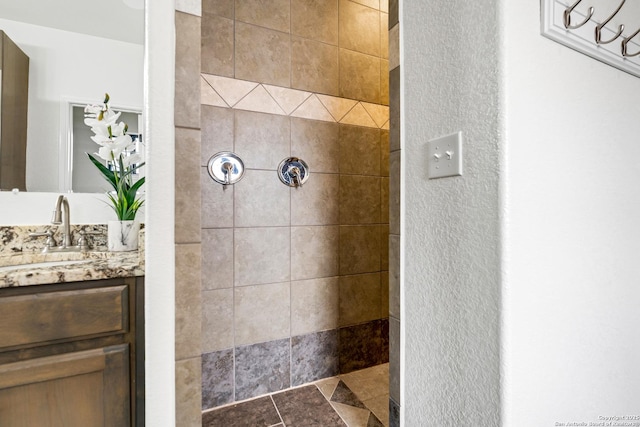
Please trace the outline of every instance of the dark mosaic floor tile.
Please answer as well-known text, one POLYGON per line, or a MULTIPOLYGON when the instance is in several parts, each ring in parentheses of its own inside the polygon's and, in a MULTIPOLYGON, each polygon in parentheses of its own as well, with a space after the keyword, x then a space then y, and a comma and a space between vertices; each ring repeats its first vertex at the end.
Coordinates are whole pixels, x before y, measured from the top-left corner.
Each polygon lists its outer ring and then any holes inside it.
POLYGON ((371 412, 368 420, 367 427, 384 427, 384 424, 372 413, 371 412))
POLYGON ((242 400, 282 390, 290 387, 290 339, 284 339, 269 342, 245 346, 236 348, 236 374, 235 378, 236 384, 236 400, 242 400))
POLYGON ((382 348, 381 329, 381 324, 378 320, 364 324, 346 327, 339 329, 339 365, 340 373, 343 374, 370 367, 380 364, 382 348))
POLYGON ((336 376, 338 372, 338 330, 331 330, 293 337, 291 350, 292 362, 291 370, 292 386, 301 385, 321 379, 336 376))
POLYGON ((233 349, 229 349, 210 353, 203 354, 202 359, 202 409, 204 410, 233 402, 233 349))
POLYGON ((286 391, 272 396, 284 423, 286 426, 305 427, 347 427, 346 425, 324 397, 315 385, 304 387, 286 391))
POLYGON ((263 397, 257 399, 204 413, 202 419, 202 427, 269 427, 282 422, 270 397, 263 397))
POLYGON ((364 409, 366 409, 365 405, 358 398, 348 387, 343 381, 340 381, 337 386, 332 395, 330 400, 334 402, 340 403, 364 409))
POLYGON ((389 427, 400 427, 400 408, 398 404, 394 401, 391 399, 389 399, 389 427))

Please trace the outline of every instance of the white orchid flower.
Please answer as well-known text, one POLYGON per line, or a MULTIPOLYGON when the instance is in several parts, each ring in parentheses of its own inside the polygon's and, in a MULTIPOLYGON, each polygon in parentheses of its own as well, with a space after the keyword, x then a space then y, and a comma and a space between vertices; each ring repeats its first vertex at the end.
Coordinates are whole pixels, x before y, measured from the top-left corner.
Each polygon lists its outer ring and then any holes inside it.
POLYGON ((132 164, 140 163, 142 159, 140 155, 141 154, 136 153, 128 156, 123 157, 123 164, 125 168, 129 168, 132 164))

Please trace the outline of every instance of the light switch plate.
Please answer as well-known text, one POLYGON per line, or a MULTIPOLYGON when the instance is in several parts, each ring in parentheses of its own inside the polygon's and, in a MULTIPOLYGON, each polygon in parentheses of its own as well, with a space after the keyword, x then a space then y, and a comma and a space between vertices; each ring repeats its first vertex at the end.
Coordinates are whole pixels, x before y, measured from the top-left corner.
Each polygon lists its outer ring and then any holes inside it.
POLYGON ((429 179, 441 178, 445 177, 458 176, 462 176, 462 131, 456 133, 434 139, 428 141, 428 175, 429 179))

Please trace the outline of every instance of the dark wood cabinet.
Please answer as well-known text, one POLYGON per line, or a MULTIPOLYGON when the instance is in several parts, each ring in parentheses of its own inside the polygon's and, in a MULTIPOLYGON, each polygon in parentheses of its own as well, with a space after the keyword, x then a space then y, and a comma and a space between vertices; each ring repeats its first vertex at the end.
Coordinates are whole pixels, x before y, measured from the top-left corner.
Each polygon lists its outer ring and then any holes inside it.
POLYGON ((3 321, 0 327, 0 427, 47 426, 81 427, 144 426, 144 374, 142 304, 144 283, 140 277, 56 285, 48 285, 0 289, 0 311, 3 321))

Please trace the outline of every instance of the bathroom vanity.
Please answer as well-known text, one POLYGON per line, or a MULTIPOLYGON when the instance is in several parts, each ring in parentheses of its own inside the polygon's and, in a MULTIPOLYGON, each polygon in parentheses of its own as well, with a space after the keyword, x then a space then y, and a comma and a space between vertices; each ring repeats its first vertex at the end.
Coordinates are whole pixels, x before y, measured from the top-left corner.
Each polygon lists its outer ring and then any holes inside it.
POLYGON ((55 260, 52 254, 33 254, 29 263, 0 266, 0 310, 2 322, 0 329, 0 426, 144 426, 144 324, 143 320, 144 272, 143 254, 136 252, 122 253, 95 252, 73 255, 77 259, 55 260))

